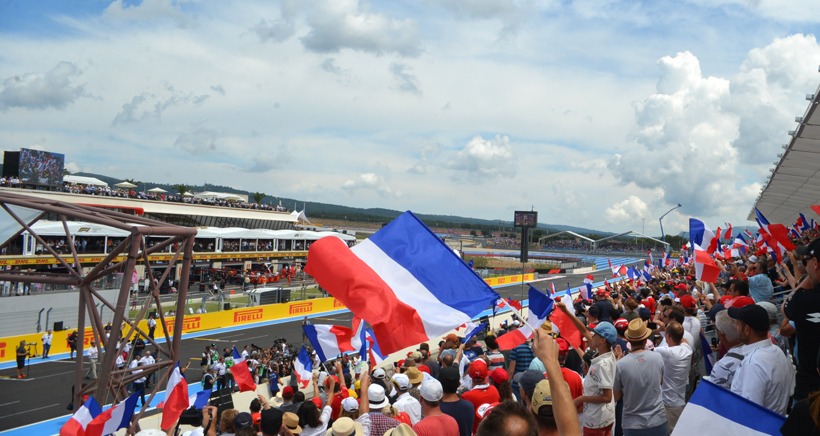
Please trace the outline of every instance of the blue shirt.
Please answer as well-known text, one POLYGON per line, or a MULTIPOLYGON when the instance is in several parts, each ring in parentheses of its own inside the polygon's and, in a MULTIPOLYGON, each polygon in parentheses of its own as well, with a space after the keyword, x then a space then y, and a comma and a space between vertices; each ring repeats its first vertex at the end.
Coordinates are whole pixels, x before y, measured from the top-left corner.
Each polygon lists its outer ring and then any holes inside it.
POLYGON ((277 392, 278 394, 279 389, 279 385, 278 381, 279 377, 277 373, 273 371, 271 371, 270 370, 268 379, 269 381, 269 389, 272 395, 275 396, 277 392))

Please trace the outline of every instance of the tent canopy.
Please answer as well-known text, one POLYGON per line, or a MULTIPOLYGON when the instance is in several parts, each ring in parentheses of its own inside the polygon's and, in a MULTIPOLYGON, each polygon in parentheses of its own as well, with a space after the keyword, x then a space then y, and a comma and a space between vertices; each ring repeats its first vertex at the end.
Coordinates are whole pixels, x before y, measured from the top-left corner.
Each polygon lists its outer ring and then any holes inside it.
POLYGON ((85 185, 104 186, 108 186, 108 184, 98 179, 93 177, 89 177, 70 175, 64 175, 63 178, 63 182, 73 184, 85 185))
POLYGON ((128 189, 137 187, 138 186, 134 184, 127 181, 123 181, 114 185, 115 187, 128 189))
POLYGON ((148 192, 157 193, 166 193, 167 191, 159 187, 154 187, 156 188, 149 189, 148 192))

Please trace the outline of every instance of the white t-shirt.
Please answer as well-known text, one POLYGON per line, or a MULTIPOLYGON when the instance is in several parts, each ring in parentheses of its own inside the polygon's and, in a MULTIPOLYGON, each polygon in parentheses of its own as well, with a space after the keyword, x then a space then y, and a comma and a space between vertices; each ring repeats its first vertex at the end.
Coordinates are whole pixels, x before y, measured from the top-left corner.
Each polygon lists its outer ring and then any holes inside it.
POLYGON ((785 415, 794 379, 793 366, 781 349, 772 343, 769 338, 742 347, 744 357, 739 366, 732 381, 731 390, 745 398, 778 413, 785 415))
MULTIPOLYGON (((604 389, 612 389, 615 377, 616 367, 616 362, 612 352, 607 352, 592 359, 587 375, 583 380, 583 396, 597 396, 602 395, 604 389)), ((587 428, 592 429, 597 429, 605 427, 611 424, 615 421, 615 400, 613 395, 610 403, 584 403, 584 411, 582 417, 582 425, 587 428)))
POLYGON ((680 345, 670 346, 666 345, 655 347, 654 351, 660 353, 664 361, 664 366, 662 388, 662 396, 664 405, 672 407, 683 407, 686 403, 685 398, 686 390, 689 380, 689 373, 691 365, 692 348, 687 342, 680 345))
POLYGON ((322 410, 320 420, 322 424, 317 427, 303 427, 302 431, 301 436, 322 436, 326 435, 328 423, 330 419, 332 410, 330 406, 325 406, 322 410))

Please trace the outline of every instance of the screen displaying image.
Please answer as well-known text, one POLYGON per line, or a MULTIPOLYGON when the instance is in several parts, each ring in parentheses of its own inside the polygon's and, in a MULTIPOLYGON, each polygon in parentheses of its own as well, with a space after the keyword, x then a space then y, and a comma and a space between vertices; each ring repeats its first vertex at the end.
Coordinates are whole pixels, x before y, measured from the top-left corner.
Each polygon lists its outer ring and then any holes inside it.
POLYGON ((44 151, 27 149, 21 149, 19 161, 19 177, 22 183, 54 186, 61 185, 63 177, 65 161, 65 156, 61 154, 44 151))
POLYGON ((514 216, 514 227, 535 227, 537 224, 537 212, 533 211, 515 211, 514 216))

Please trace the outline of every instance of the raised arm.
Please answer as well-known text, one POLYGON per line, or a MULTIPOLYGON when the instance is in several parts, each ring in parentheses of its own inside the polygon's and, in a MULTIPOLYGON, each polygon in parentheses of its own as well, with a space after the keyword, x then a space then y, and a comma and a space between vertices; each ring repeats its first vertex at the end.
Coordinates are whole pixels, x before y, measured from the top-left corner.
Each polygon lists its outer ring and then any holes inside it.
POLYGON ((581 429, 575 405, 568 386, 562 375, 558 359, 559 347, 551 336, 541 329, 537 329, 534 333, 534 352, 544 365, 548 376, 552 400, 552 408, 559 434, 564 435, 581 435, 581 429))

